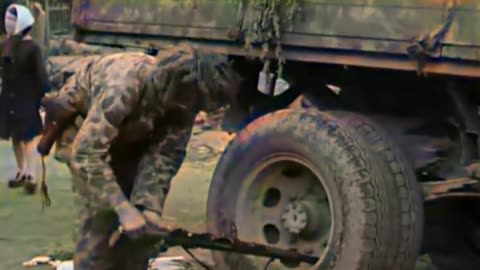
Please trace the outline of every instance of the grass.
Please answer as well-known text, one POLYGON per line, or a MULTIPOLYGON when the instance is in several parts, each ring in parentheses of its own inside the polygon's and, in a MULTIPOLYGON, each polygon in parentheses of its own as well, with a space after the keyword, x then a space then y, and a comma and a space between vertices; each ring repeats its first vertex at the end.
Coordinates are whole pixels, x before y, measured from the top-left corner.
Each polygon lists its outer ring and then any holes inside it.
MULTIPOLYGON (((73 250, 72 235, 72 227, 75 216, 75 211, 70 190, 70 183, 67 168, 51 159, 47 161, 47 179, 52 200, 52 206, 41 214, 41 200, 40 195, 30 196, 25 195, 22 190, 10 190, 6 188, 6 178, 15 174, 16 170, 14 159, 10 144, 6 142, 0 142, 0 171, 5 179, 0 179, 0 270, 18 270, 23 269, 21 263, 35 256, 51 254, 60 251, 69 251, 73 250)), ((172 183, 172 189, 165 206, 165 215, 175 218, 178 224, 190 230, 204 230, 205 218, 205 207, 211 175, 215 165, 215 158, 208 161, 196 162, 199 153, 191 152, 179 173, 172 183)), ((417 270, 433 270, 427 256, 419 260, 417 270)), ((200 253, 202 259, 208 257, 208 253, 200 253)), ((51 269, 45 266, 36 269, 51 269)))
MULTIPOLYGON (((41 199, 39 194, 32 196, 26 195, 22 189, 16 190, 7 189, 6 181, 9 176, 13 176, 16 172, 16 166, 10 144, 6 142, 0 142, 0 170, 2 178, 0 182, 0 270, 18 270, 23 269, 21 263, 36 256, 49 254, 60 251, 69 251, 73 249, 72 236, 72 230, 75 214, 68 171, 65 166, 51 159, 47 161, 47 181, 53 205, 42 214, 41 209, 41 199)), ((209 162, 210 169, 205 167, 205 163, 199 164, 187 161, 172 184, 171 193, 167 200, 165 214, 176 219, 179 224, 191 230, 204 230, 205 207, 209 181, 215 162, 209 162)))
POLYGON ((41 199, 39 195, 31 196, 25 195, 22 189, 16 190, 10 190, 6 188, 6 179, 16 173, 16 168, 11 148, 8 143, 2 142, 0 146, 0 155, 1 159, 0 170, 2 177, 0 191, 0 240, 1 251, 0 256, 0 269, 22 269, 21 262, 39 254, 47 254, 57 249, 72 249, 72 227, 74 214, 69 181, 64 167, 54 162, 48 162, 48 180, 53 206, 42 214, 41 209, 41 199))

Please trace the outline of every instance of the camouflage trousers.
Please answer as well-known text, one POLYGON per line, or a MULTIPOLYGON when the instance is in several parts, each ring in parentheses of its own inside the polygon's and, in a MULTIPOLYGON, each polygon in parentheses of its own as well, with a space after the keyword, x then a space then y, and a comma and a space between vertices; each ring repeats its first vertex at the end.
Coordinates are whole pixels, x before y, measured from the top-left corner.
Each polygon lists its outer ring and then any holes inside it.
MULTIPOLYGON (((119 222, 116 213, 112 210, 99 210, 90 202, 86 201, 83 197, 79 195, 79 180, 76 176, 72 174, 72 187, 74 195, 75 204, 78 208, 78 216, 75 226, 74 238, 76 245, 74 259, 74 270, 147 270, 149 259, 156 255, 154 243, 143 240, 134 241, 125 237, 121 238, 114 247, 109 247, 109 239, 112 234, 119 226, 119 222)), ((124 153, 119 152, 113 153, 111 165, 116 175, 117 180, 126 195, 131 198, 136 196, 141 197, 143 196, 133 193, 138 192, 133 182, 137 174, 140 160, 142 157, 142 148, 137 146, 137 148, 123 147, 129 151, 124 153), (136 149, 138 152, 134 153, 136 149)), ((157 194, 159 204, 162 206, 167 192, 157 194)), ((170 179, 173 175, 163 177, 170 179)), ((164 184, 168 186, 169 182, 164 184)))

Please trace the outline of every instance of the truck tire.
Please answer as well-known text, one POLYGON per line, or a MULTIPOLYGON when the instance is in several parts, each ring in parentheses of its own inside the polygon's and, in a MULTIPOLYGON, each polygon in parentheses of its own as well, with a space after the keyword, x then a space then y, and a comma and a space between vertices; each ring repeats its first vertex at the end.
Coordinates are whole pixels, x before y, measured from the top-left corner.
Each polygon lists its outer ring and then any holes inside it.
MULTIPOLYGON (((212 234, 289 249, 295 249, 302 253, 317 255, 321 259, 313 266, 302 263, 274 261, 268 270, 279 269, 396 270, 413 269, 419 249, 423 223, 421 197, 413 169, 387 138, 382 130, 361 117, 357 118, 350 114, 327 113, 314 110, 305 111, 281 110, 262 117, 252 122, 232 140, 222 156, 215 171, 208 196, 207 209, 208 230, 212 234)), ((213 252, 213 259, 218 269, 264 269, 269 259, 222 252, 213 252)))

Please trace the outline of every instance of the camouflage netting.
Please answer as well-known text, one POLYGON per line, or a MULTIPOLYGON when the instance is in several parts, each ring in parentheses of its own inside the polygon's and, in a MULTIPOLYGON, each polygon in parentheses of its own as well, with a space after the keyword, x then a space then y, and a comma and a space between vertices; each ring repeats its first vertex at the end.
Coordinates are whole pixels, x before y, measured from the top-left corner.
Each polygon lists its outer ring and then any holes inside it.
MULTIPOLYGON (((283 72, 283 66, 285 59, 282 54, 281 37, 282 30, 293 28, 294 21, 301 8, 300 0, 246 0, 251 2, 250 18, 246 20, 242 30, 245 34, 245 47, 247 51, 251 50, 254 44, 260 43, 262 47, 262 51, 261 58, 264 62, 264 72, 270 72, 271 57, 268 56, 273 52, 278 65, 277 76, 281 77, 283 72)), ((245 0, 240 0, 242 5, 245 4, 245 0)))

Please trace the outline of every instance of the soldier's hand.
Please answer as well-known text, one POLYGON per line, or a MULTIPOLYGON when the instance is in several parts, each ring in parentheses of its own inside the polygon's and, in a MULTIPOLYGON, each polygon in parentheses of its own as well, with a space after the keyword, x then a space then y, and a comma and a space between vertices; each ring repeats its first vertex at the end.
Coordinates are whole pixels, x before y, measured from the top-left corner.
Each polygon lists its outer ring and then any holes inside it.
POLYGON ((127 204, 121 206, 116 209, 119 219, 120 224, 122 229, 122 233, 126 234, 129 238, 136 239, 144 236, 146 228, 147 223, 144 217, 140 211, 129 203, 125 203, 127 204))
POLYGON ((153 229, 157 234, 161 231, 167 231, 171 229, 172 225, 167 220, 163 218, 156 212, 148 210, 144 210, 142 213, 147 222, 148 226, 150 226, 150 229, 153 229))
POLYGON ((157 237, 164 237, 169 235, 172 230, 177 227, 175 223, 172 221, 170 221, 163 217, 158 213, 154 211, 148 210, 143 210, 142 214, 145 218, 147 222, 147 235, 157 237))

